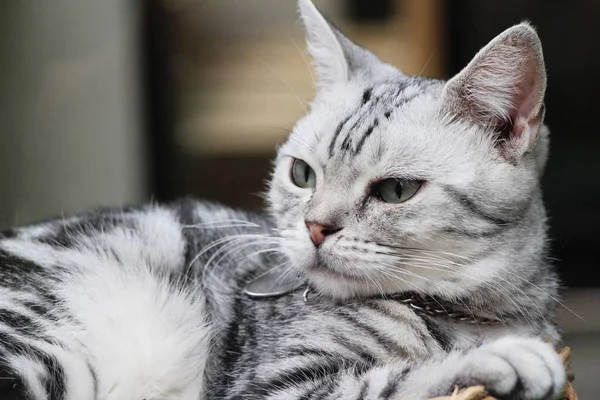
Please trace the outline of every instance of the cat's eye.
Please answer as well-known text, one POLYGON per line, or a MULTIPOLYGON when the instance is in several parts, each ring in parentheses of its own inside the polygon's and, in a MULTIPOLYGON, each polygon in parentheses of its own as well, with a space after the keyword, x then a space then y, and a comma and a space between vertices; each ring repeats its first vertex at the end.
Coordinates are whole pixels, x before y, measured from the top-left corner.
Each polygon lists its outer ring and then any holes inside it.
POLYGON ((314 171, 305 161, 298 159, 294 159, 292 166, 291 172, 291 176, 293 183, 297 186, 301 188, 314 188, 316 185, 316 175, 314 171))
POLYGON ((380 181, 374 188, 374 194, 383 201, 389 203, 400 203, 406 201, 415 195, 422 183, 421 181, 408 180, 404 179, 391 178, 380 181))

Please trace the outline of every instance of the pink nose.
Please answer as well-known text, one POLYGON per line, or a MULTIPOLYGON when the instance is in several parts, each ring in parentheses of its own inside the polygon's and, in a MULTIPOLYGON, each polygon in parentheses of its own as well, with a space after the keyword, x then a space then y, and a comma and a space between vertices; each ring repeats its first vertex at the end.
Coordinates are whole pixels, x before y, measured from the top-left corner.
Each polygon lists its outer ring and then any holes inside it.
POLYGON ((309 231, 311 239, 315 247, 319 247, 324 241, 327 236, 342 230, 342 227, 336 227, 329 225, 322 224, 314 222, 304 221, 309 231))

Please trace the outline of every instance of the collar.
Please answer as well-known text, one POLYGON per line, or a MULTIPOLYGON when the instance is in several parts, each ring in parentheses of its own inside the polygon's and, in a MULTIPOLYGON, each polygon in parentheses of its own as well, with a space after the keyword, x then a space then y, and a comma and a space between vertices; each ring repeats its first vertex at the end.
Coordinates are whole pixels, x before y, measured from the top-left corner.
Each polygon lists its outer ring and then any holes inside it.
MULTIPOLYGON (((474 311, 460 302, 453 302, 433 296, 421 294, 414 292, 400 292, 386 295, 376 295, 363 298, 356 300, 363 302, 374 300, 388 300, 400 302, 408 307, 419 316, 423 316, 446 319, 454 322, 478 325, 505 325, 510 317, 500 318, 484 313, 479 310, 474 311)), ((274 298, 281 297, 304 288, 303 297, 305 304, 314 301, 311 295, 314 291, 305 279, 297 275, 289 274, 285 276, 277 271, 269 271, 268 273, 262 274, 248 282, 243 291, 248 296, 255 299, 274 298)))
MULTIPOLYGON (((484 315, 478 311, 473 311, 467 310, 466 305, 459 306, 455 303, 432 296, 420 294, 415 292, 400 292, 386 295, 375 295, 359 299, 359 301, 382 300, 397 301, 407 306, 417 314, 421 316, 426 316, 451 320, 455 322, 466 323, 477 325, 505 325, 507 321, 508 317, 502 319, 491 316, 484 315)), ((314 291, 308 284, 303 294, 304 302, 308 304, 310 293, 314 291)))

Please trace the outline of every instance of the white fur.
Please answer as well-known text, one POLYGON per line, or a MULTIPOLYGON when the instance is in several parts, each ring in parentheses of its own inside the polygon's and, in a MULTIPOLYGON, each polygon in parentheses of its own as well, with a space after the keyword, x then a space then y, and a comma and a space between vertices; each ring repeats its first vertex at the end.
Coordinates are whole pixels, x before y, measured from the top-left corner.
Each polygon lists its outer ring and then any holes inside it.
POLYGON ((70 345, 72 351, 81 353, 81 360, 68 356, 58 347, 49 347, 47 351, 58 357, 70 378, 69 400, 88 399, 93 386, 86 364, 76 365, 88 358, 97 375, 99 398, 105 400, 140 399, 174 399, 191 400, 198 399, 203 387, 203 374, 208 354, 209 328, 206 318, 207 314, 201 291, 176 285, 177 274, 169 280, 169 275, 182 266, 184 242, 173 215, 168 211, 158 209, 134 216, 142 229, 130 232, 120 227, 111 232, 81 239, 79 249, 62 249, 44 244, 35 244, 17 239, 1 241, 2 249, 49 268, 61 264, 65 269, 56 273, 63 276, 61 282, 53 291, 74 318, 59 322, 59 326, 49 332, 53 336, 70 345), (112 249, 114 253, 102 251, 112 249))
POLYGON ((487 343, 476 349, 465 354, 457 353, 452 353, 439 361, 433 361, 425 364, 419 372, 413 374, 403 383, 403 394, 412 399, 424 400, 427 392, 423 388, 443 387, 449 382, 460 382, 464 384, 480 384, 485 386, 488 391, 501 395, 510 393, 515 387, 519 379, 524 389, 523 393, 526 399, 538 399, 550 393, 558 393, 565 383, 565 374, 562 362, 552 346, 537 339, 512 336, 507 336, 498 340, 487 343))

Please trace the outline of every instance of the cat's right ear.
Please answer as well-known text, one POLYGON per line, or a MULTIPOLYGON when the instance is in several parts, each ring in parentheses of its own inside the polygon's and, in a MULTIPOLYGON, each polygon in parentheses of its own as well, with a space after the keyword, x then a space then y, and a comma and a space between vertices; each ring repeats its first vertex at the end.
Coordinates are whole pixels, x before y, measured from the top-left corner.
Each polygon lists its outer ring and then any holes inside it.
POLYGON ((307 33, 307 49, 314 61, 314 67, 317 77, 317 87, 322 88, 337 83, 349 81, 354 75, 366 79, 375 74, 389 73, 396 70, 381 62, 374 54, 355 44, 327 21, 310 0, 298 0, 299 13, 307 33))
POLYGON ((544 115, 543 99, 546 87, 546 75, 540 39, 534 29, 527 23, 522 23, 504 31, 478 52, 469 65, 447 83, 443 93, 444 103, 455 116, 465 118, 493 131, 498 145, 506 158, 516 159, 534 147, 538 137, 544 115))
POLYGON ((306 39, 307 43, 307 49, 314 61, 314 67, 318 78, 317 85, 320 87, 327 86, 337 82, 347 80, 349 73, 349 67, 344 52, 338 39, 332 27, 321 14, 314 5, 311 0, 299 0, 298 4, 300 16, 305 27, 307 35, 306 39))

